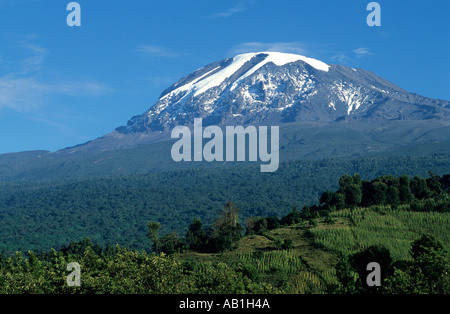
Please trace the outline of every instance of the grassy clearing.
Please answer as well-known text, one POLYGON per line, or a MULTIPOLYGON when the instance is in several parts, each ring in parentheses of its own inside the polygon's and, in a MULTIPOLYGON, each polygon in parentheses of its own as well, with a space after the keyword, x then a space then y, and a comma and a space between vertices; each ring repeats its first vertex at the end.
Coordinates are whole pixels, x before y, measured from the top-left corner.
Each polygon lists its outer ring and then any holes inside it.
POLYGON ((450 213, 424 212, 414 212, 403 210, 391 210, 390 207, 378 207, 376 211, 366 208, 352 210, 346 209, 331 214, 335 217, 348 220, 349 226, 329 225, 322 224, 310 230, 315 244, 324 249, 336 253, 353 254, 374 245, 381 245, 389 249, 394 260, 411 260, 409 252, 411 243, 416 240, 424 233, 430 233, 437 237, 448 249, 450 245, 450 213))
POLYGON ((262 235, 249 235, 244 237, 239 241, 237 249, 231 252, 220 254, 185 253, 179 257, 184 260, 207 264, 214 262, 225 261, 236 264, 252 265, 258 273, 262 282, 266 282, 276 285, 279 278, 286 278, 288 292, 294 293, 326 293, 326 287, 337 283, 335 266, 339 252, 350 255, 374 245, 382 245, 389 249, 394 260, 410 260, 409 250, 412 242, 419 238, 423 233, 430 233, 439 239, 448 250, 450 246, 450 214, 433 212, 412 212, 404 209, 395 211, 387 207, 380 207, 374 208, 343 209, 332 213, 334 223, 326 223, 324 218, 317 219, 317 225, 312 227, 306 222, 267 231, 262 235), (275 240, 292 240, 292 247, 288 250, 281 250, 276 245, 275 240))

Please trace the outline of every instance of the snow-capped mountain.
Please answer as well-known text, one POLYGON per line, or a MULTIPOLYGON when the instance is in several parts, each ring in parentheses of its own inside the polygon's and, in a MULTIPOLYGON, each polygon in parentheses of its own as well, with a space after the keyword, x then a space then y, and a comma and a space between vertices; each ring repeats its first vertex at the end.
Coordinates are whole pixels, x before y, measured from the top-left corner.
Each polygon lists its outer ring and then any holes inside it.
MULTIPOLYGON (((298 55, 270 52, 245 54, 210 64, 181 79, 163 92, 157 102, 148 111, 131 119, 127 125, 91 141, 54 152, 40 151, 0 155, 0 180, 36 180, 68 178, 83 176, 91 177, 153 172, 177 169, 224 166, 220 163, 185 163, 175 162, 171 156, 172 146, 175 140, 171 138, 171 129, 177 125, 192 126, 194 118, 203 118, 203 126, 212 125, 231 126, 251 124, 258 125, 279 126, 279 161, 309 159, 344 158, 386 153, 419 154, 423 152, 450 152, 450 102, 423 97, 406 91, 368 71, 337 65, 329 65, 320 61, 298 55)), ((230 166, 241 163, 229 163, 225 166, 230 166)))
POLYGON ((431 99, 410 93, 368 71, 337 65, 330 65, 318 60, 294 54, 274 52, 246 53, 210 64, 181 79, 163 92, 156 104, 143 114, 134 117, 124 126, 117 129, 118 133, 141 133, 168 130, 177 125, 192 125, 194 118, 203 118, 203 125, 283 123, 287 122, 308 121, 330 122, 341 121, 416 120, 450 117, 450 102, 431 99))

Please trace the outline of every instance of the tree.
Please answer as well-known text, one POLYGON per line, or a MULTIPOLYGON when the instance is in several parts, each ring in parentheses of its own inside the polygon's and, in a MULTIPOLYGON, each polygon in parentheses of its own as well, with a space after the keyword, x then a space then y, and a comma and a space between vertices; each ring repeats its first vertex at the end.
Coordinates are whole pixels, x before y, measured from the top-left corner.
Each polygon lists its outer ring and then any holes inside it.
POLYGON ((90 239, 89 236, 82 241, 76 242, 78 241, 71 241, 68 247, 62 247, 60 250, 63 254, 68 255, 72 254, 73 255, 82 255, 87 248, 89 247, 93 249, 95 253, 100 254, 102 251, 101 247, 98 244, 94 245, 90 239))
POLYGON ((400 202, 399 191, 396 187, 392 186, 389 186, 386 192, 386 203, 392 205, 398 205, 400 202))
POLYGON ((280 219, 274 216, 272 216, 267 218, 267 229, 270 230, 274 229, 279 228, 281 224, 280 223, 280 219))
POLYGON ((202 251, 206 249, 205 246, 207 242, 207 236, 206 232, 203 228, 202 221, 201 219, 196 217, 193 220, 189 227, 189 228, 186 234, 186 242, 188 249, 190 249, 196 251, 202 251))
POLYGON ((239 208, 236 206, 231 202, 227 202, 223 208, 219 213, 219 218, 216 219, 214 225, 215 223, 215 228, 219 229, 223 227, 227 228, 229 227, 233 228, 237 226, 238 225, 239 213, 239 208))
POLYGON ((339 191, 343 191, 349 186, 353 184, 354 184, 354 182, 353 177, 346 174, 344 174, 339 180, 339 191))
POLYGON ((449 282, 450 264, 449 255, 442 245, 437 239, 430 235, 423 235, 419 240, 414 241, 412 245, 411 254, 414 259, 414 265, 416 272, 421 274, 418 284, 423 286, 425 291, 429 293, 436 293, 441 294, 450 292, 450 280, 449 282))
POLYGON ((358 273, 359 277, 356 282, 356 286, 359 291, 367 293, 379 293, 381 290, 381 288, 376 286, 372 287, 367 286, 366 282, 366 278, 368 274, 367 269, 368 264, 374 262, 378 263, 380 265, 382 278, 386 278, 388 276, 392 273, 392 265, 393 261, 389 250, 384 247, 380 245, 373 245, 362 251, 351 256, 350 261, 353 268, 358 273))
POLYGON ((348 255, 340 254, 338 258, 338 262, 336 266, 336 276, 340 284, 338 288, 337 287, 337 292, 347 294, 351 294, 356 292, 356 284, 355 286, 357 276, 355 271, 350 262, 350 258, 348 255))
POLYGON ((345 189, 344 194, 345 205, 348 207, 353 207, 357 206, 361 204, 362 196, 361 186, 360 186, 356 184, 351 184, 345 189))
POLYGON ((301 222, 301 217, 299 212, 295 206, 290 213, 289 213, 281 219, 281 224, 284 225, 290 225, 295 224, 301 222))
POLYGON ((428 235, 423 235, 422 237, 413 242, 410 253, 413 258, 413 263, 402 263, 404 265, 394 266, 394 272, 386 281, 386 286, 384 290, 388 293, 401 293, 424 294, 450 294, 450 279, 448 274, 450 273, 450 263, 449 254, 438 240, 432 236, 428 235))
POLYGON ((183 243, 182 239, 179 238, 177 233, 176 232, 172 232, 160 238, 161 250, 162 251, 170 255, 175 253, 181 249, 182 249, 184 243, 183 243))
POLYGON ((329 206, 330 203, 332 198, 333 192, 329 191, 324 191, 326 192, 323 192, 321 197, 320 198, 320 204, 323 206, 329 206))
POLYGON ((256 217, 251 216, 246 218, 246 224, 245 222, 246 228, 246 234, 251 235, 249 234, 254 234, 255 232, 254 228, 255 226, 256 217))
POLYGON ((370 204, 373 205, 382 205, 386 203, 386 192, 388 188, 388 187, 385 183, 378 181, 374 181, 371 185, 371 200, 370 204))
POLYGON ((430 197, 432 193, 431 192, 428 188, 426 179, 422 178, 418 176, 415 176, 411 182, 411 190, 417 199, 423 199, 428 198, 430 197))
POLYGON ((268 228, 268 222, 266 218, 262 217, 248 217, 246 220, 247 234, 255 234, 253 233, 259 234, 267 230, 268 228))
POLYGON ((160 248, 160 241, 159 236, 158 234, 161 226, 160 223, 152 221, 147 223, 148 229, 148 236, 152 242, 153 244, 153 248, 158 255, 160 248))
POLYGON ((345 206, 349 207, 353 207, 361 204, 362 196, 362 182, 359 174, 355 174, 353 177, 348 175, 344 175, 340 178, 339 183, 339 188, 338 193, 342 195, 344 199, 345 206))
POLYGON ((213 228, 213 233, 211 241, 212 247, 215 251, 221 251, 228 250, 232 249, 233 245, 241 238, 241 234, 243 230, 242 226, 238 223, 239 215, 239 208, 232 203, 233 202, 228 202, 219 213, 219 217, 214 221, 213 228))
POLYGON ((254 226, 256 234, 260 234, 266 231, 268 227, 268 223, 266 218, 262 217, 257 220, 256 219, 255 228, 254 226))
POLYGON ((443 192, 442 187, 441 180, 440 176, 434 173, 430 170, 428 173, 430 177, 431 178, 426 179, 427 185, 428 188, 432 197, 434 197, 442 193, 443 192))
POLYGON ((311 217, 311 210, 309 206, 306 205, 302 208, 301 217, 302 218, 306 220, 310 219, 311 217))
POLYGON ((413 198, 410 187, 410 180, 408 176, 406 175, 401 175, 399 178, 399 198, 401 203, 409 203, 413 198))
MULTIPOLYGON (((337 210, 345 208, 346 203, 345 202, 345 196, 340 192, 335 192, 327 191, 322 194, 322 195, 320 199, 320 202, 323 208, 327 210, 337 210)), ((347 189, 347 187, 344 188, 347 189)))

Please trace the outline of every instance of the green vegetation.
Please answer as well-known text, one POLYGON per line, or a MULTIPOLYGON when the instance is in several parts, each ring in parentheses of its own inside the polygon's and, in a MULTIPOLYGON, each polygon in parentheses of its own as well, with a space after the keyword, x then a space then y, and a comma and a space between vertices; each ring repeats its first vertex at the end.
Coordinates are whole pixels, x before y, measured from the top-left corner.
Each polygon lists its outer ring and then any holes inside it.
POLYGON ((429 172, 429 177, 382 176, 369 181, 362 180, 358 175, 341 177, 336 192, 327 191, 320 196, 321 204, 302 207, 301 212, 294 207, 285 216, 247 216, 244 228, 239 207, 231 202, 225 203, 211 224, 203 225, 201 218, 193 218, 183 238, 173 231, 161 235, 161 224, 155 220, 147 222, 147 242, 152 244, 154 252, 138 251, 116 245, 103 248, 87 239, 79 242, 74 241, 58 250, 36 253, 31 252, 0 256, 0 293, 218 293, 229 294, 238 293, 435 293, 450 294, 450 254, 449 175, 439 176, 429 172), (368 287, 365 280, 368 273, 366 267, 369 262, 377 262, 382 270, 381 286, 368 287), (71 262, 77 262, 81 267, 81 287, 70 287, 66 284, 67 266, 71 262), (376 197, 366 192, 379 188, 380 182, 386 185, 377 192, 376 197), (400 194, 393 193, 392 187, 396 187, 400 194), (344 203, 344 209, 335 205, 344 203))
MULTIPOLYGON (((450 173, 450 154, 435 154, 424 156, 368 157, 345 159, 336 159, 289 161, 281 163, 279 170, 273 173, 261 173, 259 165, 208 169, 175 170, 165 172, 91 179, 51 181, 27 183, 0 183, 0 251, 8 255, 18 250, 25 251, 31 250, 37 252, 60 248, 73 240, 82 241, 86 236, 103 247, 117 244, 132 249, 151 251, 152 244, 147 239, 147 221, 157 221, 160 225, 160 234, 175 232, 179 235, 185 235, 194 216, 200 218, 205 226, 211 226, 216 216, 216 211, 229 201, 240 208, 240 218, 243 223, 246 217, 258 216, 283 218, 296 206, 301 213, 305 204, 309 206, 318 205, 323 191, 333 191, 339 189, 339 179, 343 173, 359 173, 362 179, 372 180, 387 172, 395 177, 405 174, 412 178, 416 175, 426 178, 428 169, 438 173, 450 173)), ((432 202, 425 199, 416 199, 415 205, 418 210, 432 202)), ((351 196, 351 190, 345 190, 346 195, 351 196)))

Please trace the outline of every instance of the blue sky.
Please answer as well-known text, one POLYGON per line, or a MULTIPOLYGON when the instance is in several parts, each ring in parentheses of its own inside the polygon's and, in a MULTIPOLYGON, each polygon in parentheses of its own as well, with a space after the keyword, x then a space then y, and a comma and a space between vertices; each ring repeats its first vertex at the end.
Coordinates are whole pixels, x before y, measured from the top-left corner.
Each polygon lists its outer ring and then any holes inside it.
POLYGON ((101 136, 126 123, 129 118, 145 111, 155 103, 162 91, 180 78, 209 63, 244 52, 272 50, 302 54, 332 64, 342 64, 371 71, 405 89, 429 97, 450 100, 450 24, 448 20, 450 0, 418 1, 392 0, 377 1, 381 7, 381 27, 369 27, 366 22, 368 0, 308 0, 194 0, 151 1, 137 0, 80 0, 81 12, 81 27, 69 27, 66 23, 68 0, 0 0, 0 153, 41 149, 53 151, 85 142, 101 136))

